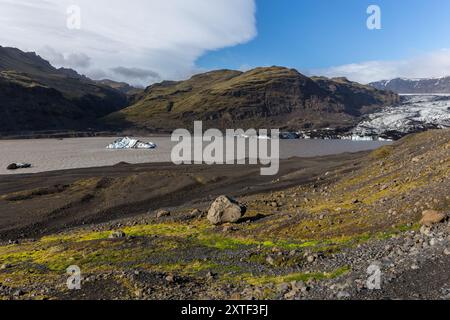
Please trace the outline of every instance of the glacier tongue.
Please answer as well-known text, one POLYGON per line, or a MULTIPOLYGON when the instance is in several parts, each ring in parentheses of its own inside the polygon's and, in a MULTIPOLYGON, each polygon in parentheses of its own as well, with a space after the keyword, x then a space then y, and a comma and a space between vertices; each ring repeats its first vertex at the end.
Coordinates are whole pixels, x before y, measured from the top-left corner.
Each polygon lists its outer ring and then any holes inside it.
POLYGON ((445 96, 441 95, 410 95, 403 97, 404 101, 401 105, 386 108, 380 112, 369 115, 365 120, 360 123, 353 129, 352 134, 356 136, 381 136, 397 138, 410 133, 421 131, 432 128, 446 128, 450 127, 450 95, 445 96))

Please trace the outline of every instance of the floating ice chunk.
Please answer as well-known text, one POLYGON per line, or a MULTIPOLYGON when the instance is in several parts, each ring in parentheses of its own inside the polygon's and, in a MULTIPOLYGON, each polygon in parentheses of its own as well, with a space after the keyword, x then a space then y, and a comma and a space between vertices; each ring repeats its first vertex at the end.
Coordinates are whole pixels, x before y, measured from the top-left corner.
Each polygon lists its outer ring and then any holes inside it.
POLYGON ((111 144, 106 147, 108 149, 154 149, 158 146, 157 145, 151 142, 144 142, 137 139, 129 138, 130 137, 126 137, 118 139, 111 144))

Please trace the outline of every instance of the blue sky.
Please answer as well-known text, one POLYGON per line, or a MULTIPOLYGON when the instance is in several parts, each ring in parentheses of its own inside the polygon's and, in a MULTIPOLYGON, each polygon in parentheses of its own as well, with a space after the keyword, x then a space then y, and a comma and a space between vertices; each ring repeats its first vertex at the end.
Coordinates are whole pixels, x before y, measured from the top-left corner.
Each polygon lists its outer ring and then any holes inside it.
MULTIPOLYGON (((430 76, 440 76, 439 69, 443 70, 441 75, 450 75, 450 66, 445 59, 445 64, 440 66, 426 66, 417 74, 408 71, 407 60, 411 68, 424 59, 442 60, 441 54, 443 49, 450 48, 450 1, 444 0, 375 0, 371 1, 361 0, 256 0, 257 37, 247 43, 207 53, 197 60, 198 66, 207 69, 227 68, 236 69, 244 69, 257 66, 278 65, 293 67, 307 73, 334 73, 329 69, 350 64, 363 64, 376 61, 381 69, 388 62, 389 72, 380 70, 380 76, 392 74, 392 76, 427 76, 427 68, 430 76), (370 4, 376 4, 381 8, 382 30, 369 30, 366 26, 367 15, 366 10, 370 4), (437 53, 440 58, 434 58, 437 53)), ((342 73, 359 78, 341 68, 342 73)), ((363 75, 357 80, 364 81, 363 75)), ((446 57, 448 52, 444 51, 446 57)))
POLYGON ((94 79, 108 78, 142 86, 161 81, 186 79, 196 73, 221 68, 246 70, 252 67, 278 65, 296 68, 303 73, 330 76, 345 76, 352 80, 366 83, 372 81, 397 77, 416 78, 450 76, 450 0, 188 0, 131 0, 124 5, 123 0, 0 0, 0 45, 16 47, 25 51, 34 51, 56 66, 73 68, 94 79), (382 30, 369 30, 366 26, 368 5, 377 4, 381 9, 382 30))

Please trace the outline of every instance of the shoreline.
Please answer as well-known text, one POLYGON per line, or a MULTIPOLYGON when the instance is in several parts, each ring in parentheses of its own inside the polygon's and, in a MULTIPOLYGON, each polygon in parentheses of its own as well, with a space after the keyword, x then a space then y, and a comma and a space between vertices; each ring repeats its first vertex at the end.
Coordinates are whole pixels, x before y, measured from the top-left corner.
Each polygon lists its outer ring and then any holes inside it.
MULTIPOLYGON (((128 132, 97 131, 92 132, 88 131, 81 131, 79 132, 69 132, 47 133, 22 134, 0 135, 0 141, 25 140, 34 140, 55 139, 60 140, 60 139, 83 138, 91 138, 95 137, 104 138, 108 138, 121 137, 129 135, 134 136, 138 135, 142 135, 144 133, 135 134, 128 132)), ((168 133, 145 133, 144 135, 148 137, 166 137, 171 135, 168 133)))

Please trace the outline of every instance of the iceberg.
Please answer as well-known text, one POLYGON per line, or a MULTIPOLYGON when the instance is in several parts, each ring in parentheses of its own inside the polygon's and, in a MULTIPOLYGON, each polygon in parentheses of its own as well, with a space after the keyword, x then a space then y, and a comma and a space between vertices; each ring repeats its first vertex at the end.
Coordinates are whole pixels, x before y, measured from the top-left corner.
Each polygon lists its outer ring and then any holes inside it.
POLYGON ((157 145, 151 142, 144 142, 137 139, 134 139, 129 137, 126 137, 118 139, 106 147, 108 149, 154 149, 158 146, 157 145))

